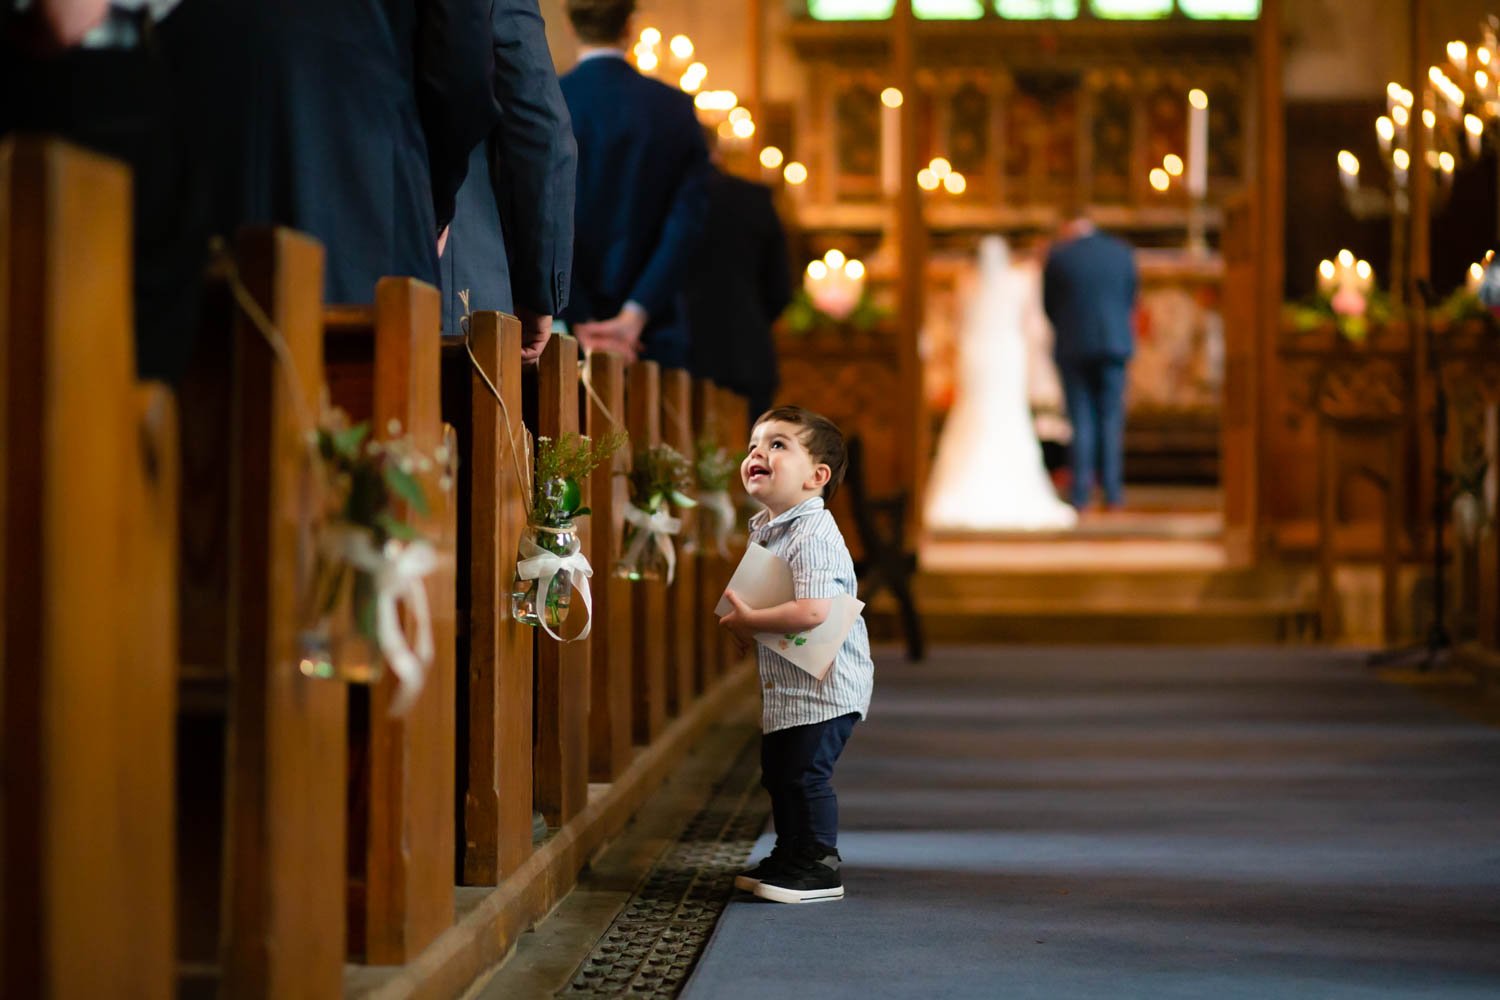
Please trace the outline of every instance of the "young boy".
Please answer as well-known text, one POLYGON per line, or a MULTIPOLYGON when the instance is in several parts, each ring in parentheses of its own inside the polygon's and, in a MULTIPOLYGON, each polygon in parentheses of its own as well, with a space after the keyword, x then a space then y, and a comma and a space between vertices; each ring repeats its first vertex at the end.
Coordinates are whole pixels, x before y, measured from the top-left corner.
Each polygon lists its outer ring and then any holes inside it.
MULTIPOLYGON (((768 648, 757 647, 763 699, 762 782, 772 799, 777 842, 770 856, 736 878, 735 885, 768 900, 791 903, 843 898, 837 846, 837 800, 829 779, 856 722, 867 715, 873 684, 873 667, 865 622, 859 617, 821 682, 768 648)), ((751 540, 790 562, 795 599, 779 606, 752 610, 731 591, 726 594, 734 610, 720 621, 743 643, 752 643, 755 632, 792 633, 810 630, 826 619, 834 596, 856 591, 853 563, 836 522, 825 506, 844 476, 848 460, 842 432, 828 419, 799 407, 776 407, 757 419, 741 472, 747 493, 766 508, 751 519, 751 540)))

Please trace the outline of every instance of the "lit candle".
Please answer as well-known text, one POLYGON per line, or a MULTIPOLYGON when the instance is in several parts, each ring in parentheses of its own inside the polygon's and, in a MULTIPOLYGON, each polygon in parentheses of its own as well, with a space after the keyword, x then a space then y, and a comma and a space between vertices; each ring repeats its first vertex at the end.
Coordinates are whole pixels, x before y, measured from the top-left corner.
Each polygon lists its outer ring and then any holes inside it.
POLYGON ((1393 153, 1392 157, 1394 176, 1397 185, 1404 188, 1407 184, 1410 164, 1410 154, 1404 149, 1397 148, 1393 153))
POLYGON ((1382 116, 1377 119, 1376 128, 1380 148, 1383 153, 1390 154, 1395 134, 1395 126, 1391 118, 1386 116, 1382 116))
POLYGON ((1467 294, 1472 296, 1477 294, 1484 277, 1485 269, 1482 264, 1476 262, 1471 264, 1467 272, 1465 289, 1467 294))
POLYGON ((1452 41, 1447 44, 1447 53, 1450 61, 1461 75, 1466 73, 1468 65, 1468 52, 1467 45, 1461 41, 1452 41))
POLYGON ((902 92, 894 87, 886 87, 881 94, 881 167, 882 189, 887 196, 895 196, 899 187, 901 150, 900 123, 901 109, 904 99, 902 92))
POLYGON ((1189 110, 1187 188, 1190 198, 1201 199, 1206 196, 1207 186, 1208 114, 1208 96, 1203 90, 1195 88, 1189 92, 1189 110))
POLYGON ((1345 190, 1352 192, 1357 189, 1360 165, 1356 156, 1348 150, 1341 150, 1337 158, 1341 182, 1345 190))
POLYGON ((1331 295, 1335 287, 1337 272, 1334 262, 1325 258, 1320 263, 1318 269, 1318 290, 1321 295, 1327 297, 1331 295))
POLYGON ((1483 132, 1483 121, 1475 115, 1467 114, 1464 120, 1468 151, 1471 156, 1479 156, 1483 132))

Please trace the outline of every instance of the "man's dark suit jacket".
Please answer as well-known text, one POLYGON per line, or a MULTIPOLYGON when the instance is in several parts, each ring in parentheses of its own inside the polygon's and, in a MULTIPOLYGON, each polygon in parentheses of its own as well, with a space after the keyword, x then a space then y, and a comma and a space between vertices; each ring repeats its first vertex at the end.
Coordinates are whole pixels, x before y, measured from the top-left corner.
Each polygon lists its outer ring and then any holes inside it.
POLYGON ((572 292, 564 316, 570 323, 615 317, 628 300, 638 302, 648 313, 643 352, 647 359, 686 362, 688 336, 678 308, 689 259, 697 248, 706 209, 707 152, 690 96, 638 73, 621 58, 606 55, 586 59, 561 79, 579 151, 572 292))
POLYGON ((443 330, 455 334, 464 309, 458 293, 468 289, 470 309, 514 312, 517 305, 540 315, 559 315, 567 300, 573 248, 576 147, 566 104, 559 86, 536 0, 493 0, 494 93, 501 112, 500 122, 471 155, 469 173, 458 193, 456 210, 442 260, 443 330))
POLYGON ((492 94, 493 58, 490 42, 490 0, 189 0, 163 22, 159 31, 186 108, 187 135, 202 161, 207 209, 213 230, 229 236, 244 224, 283 224, 316 236, 326 247, 325 296, 332 301, 369 303, 378 277, 407 274, 437 284, 436 234, 449 220, 474 147, 486 136, 499 116, 492 94))
POLYGON ((692 338, 692 372, 754 399, 770 399, 779 383, 778 368, 771 332, 772 325, 792 298, 785 233, 767 187, 715 170, 709 184, 709 207, 702 246, 694 256, 688 284, 687 301, 692 338))
POLYGON ((1054 329, 1054 354, 1059 364, 1128 360, 1134 352, 1133 311, 1138 289, 1138 278, 1133 249, 1125 242, 1096 230, 1083 236, 1057 244, 1049 251, 1043 274, 1044 309, 1054 329))

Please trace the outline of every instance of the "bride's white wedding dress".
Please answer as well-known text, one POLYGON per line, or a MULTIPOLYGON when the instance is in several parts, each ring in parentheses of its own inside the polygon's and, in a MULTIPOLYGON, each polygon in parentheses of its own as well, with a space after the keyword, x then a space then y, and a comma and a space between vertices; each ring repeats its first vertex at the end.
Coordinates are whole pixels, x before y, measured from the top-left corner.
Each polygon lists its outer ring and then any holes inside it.
POLYGON ((1039 295, 1037 275, 1011 266, 1007 245, 1001 237, 989 236, 981 242, 976 286, 959 333, 957 399, 943 428, 927 494, 926 523, 929 528, 980 530, 1047 530, 1073 527, 1077 519, 1075 510, 1058 498, 1044 466, 1028 399, 1028 350, 1020 321, 1029 297, 1039 295))

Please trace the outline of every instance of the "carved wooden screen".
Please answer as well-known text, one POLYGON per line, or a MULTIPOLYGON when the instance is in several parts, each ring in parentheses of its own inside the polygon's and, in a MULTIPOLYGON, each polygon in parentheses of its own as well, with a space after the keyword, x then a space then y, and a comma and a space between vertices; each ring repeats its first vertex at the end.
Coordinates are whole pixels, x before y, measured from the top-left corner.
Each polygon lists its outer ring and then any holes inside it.
POLYGON ((1003 167, 1006 201, 1016 205, 1047 204, 1068 196, 1077 179, 1078 98, 1079 82, 1076 75, 1066 73, 1028 72, 1015 75, 1004 118, 1003 167))

